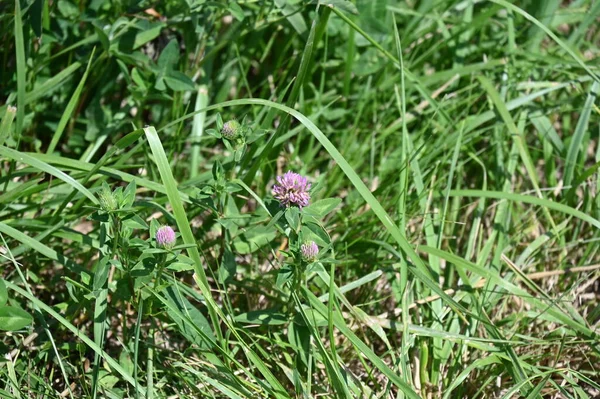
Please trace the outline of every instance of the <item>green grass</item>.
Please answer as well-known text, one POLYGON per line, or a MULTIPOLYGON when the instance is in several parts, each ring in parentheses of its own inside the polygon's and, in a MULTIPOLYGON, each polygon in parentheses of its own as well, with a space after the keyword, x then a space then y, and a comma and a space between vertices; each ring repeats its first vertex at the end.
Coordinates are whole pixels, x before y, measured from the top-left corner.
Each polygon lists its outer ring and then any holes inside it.
POLYGON ((157 3, 24 0, 0 5, 0 77, 0 398, 514 398, 594 398, 600 396, 600 143, 598 2, 592 0, 558 1, 385 0, 180 2, 172 0, 157 3), (289 170, 302 174, 312 184, 310 206, 282 208, 271 191, 277 177, 289 170), (160 246, 154 235, 163 224, 173 227, 178 235, 173 246, 160 246), (304 242, 313 240, 320 249, 316 260, 301 256, 304 242), (227 137, 229 127, 235 118, 240 127, 227 137))

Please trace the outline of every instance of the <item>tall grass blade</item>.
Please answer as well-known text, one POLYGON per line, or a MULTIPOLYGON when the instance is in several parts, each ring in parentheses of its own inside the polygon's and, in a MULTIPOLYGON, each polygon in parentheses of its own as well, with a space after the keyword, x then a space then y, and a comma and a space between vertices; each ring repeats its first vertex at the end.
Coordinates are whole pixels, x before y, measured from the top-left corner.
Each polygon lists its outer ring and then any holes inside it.
POLYGON ((27 67, 25 55, 23 31, 22 12, 19 0, 15 0, 15 11, 14 28, 16 56, 16 62, 17 66, 16 70, 17 82, 17 104, 16 127, 17 149, 19 146, 18 144, 21 140, 25 111, 25 107, 26 75, 27 67))
POLYGON ((0 147, 0 156, 3 156, 18 162, 24 163, 56 177, 68 184, 85 196, 94 204, 98 204, 98 201, 94 195, 77 181, 65 173, 54 167, 38 159, 38 154, 33 154, 31 155, 4 147, 0 147))
POLYGON ((582 59, 571 49, 569 45, 556 36, 551 30, 542 23, 522 9, 504 0, 488 0, 500 5, 521 15, 536 25, 543 31, 566 52, 590 75, 595 81, 600 82, 600 77, 588 67, 582 59))
MULTIPOLYGON (((595 103, 600 87, 600 81, 594 81, 591 87, 587 97, 582 111, 580 115, 567 152, 566 161, 565 159, 564 185, 568 187, 572 185, 575 174, 575 169, 578 164, 577 159, 579 154, 582 150, 581 146, 584 135, 587 131, 592 108, 595 103)), ((586 152, 584 148, 583 150, 584 154, 586 152)))
POLYGON ((51 154, 55 149, 58 144, 66 126, 74 111, 79 101, 80 96, 86 82, 94 56, 95 48, 94 48, 91 53, 85 72, 68 103, 63 113, 47 150, 47 153, 51 154))

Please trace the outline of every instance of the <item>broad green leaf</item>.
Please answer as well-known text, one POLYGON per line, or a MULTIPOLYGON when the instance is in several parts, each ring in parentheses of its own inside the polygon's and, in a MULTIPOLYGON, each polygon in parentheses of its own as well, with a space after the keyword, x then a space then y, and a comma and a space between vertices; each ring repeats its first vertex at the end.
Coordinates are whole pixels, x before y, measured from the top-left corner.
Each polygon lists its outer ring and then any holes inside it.
POLYGON ((302 212, 306 214, 314 216, 318 218, 322 218, 328 214, 336 208, 341 202, 341 198, 328 198, 320 200, 313 203, 308 206, 303 208, 302 212))
POLYGON ((31 315, 25 311, 19 308, 11 306, 0 306, 0 330, 9 331, 13 331, 20 330, 32 323, 33 319, 31 315))
POLYGON ((235 252, 239 254, 247 254, 252 253, 267 245, 271 244, 276 235, 276 231, 274 229, 267 226, 258 225, 246 230, 243 235, 233 241, 235 252))
POLYGON ((289 318, 286 314, 273 310, 266 309, 268 310, 260 310, 243 313, 235 316, 235 320, 241 323, 252 324, 269 325, 273 326, 278 325, 283 325, 289 322, 289 318))
POLYGON ((285 264, 278 270, 275 285, 277 287, 282 290, 286 283, 292 280, 294 274, 293 271, 293 266, 289 264, 285 264))
POLYGON ((290 24, 294 29, 300 35, 304 34, 308 28, 306 23, 303 17, 302 13, 295 12, 297 7, 292 6, 287 0, 274 0, 275 5, 281 9, 281 13, 286 16, 286 18, 290 24))
POLYGON ((162 51, 160 55, 157 63, 159 68, 165 70, 171 69, 176 65, 179 60, 180 54, 179 45, 176 39, 172 39, 162 51))
POLYGON ((245 17, 245 15, 243 9, 235 2, 230 2, 228 5, 229 10, 234 17, 239 21, 243 21, 245 17))
POLYGON ((62 16, 68 19, 75 19, 79 14, 79 9, 76 5, 71 2, 67 0, 59 0, 57 3, 57 7, 60 12, 62 16))
POLYGON ((293 231, 298 231, 300 227, 300 213, 298 208, 296 207, 291 207, 285 210, 285 217, 290 227, 293 231))
POLYGON ((140 27, 140 32, 136 33, 135 40, 133 45, 133 49, 137 49, 147 43, 159 36, 165 24, 161 22, 150 22, 146 25, 140 27))
POLYGON ((175 91, 195 91, 195 86, 192 80, 184 74, 178 71, 170 71, 164 78, 165 82, 169 88, 175 91))
POLYGON ((179 330, 190 342, 194 343, 203 349, 208 349, 214 346, 214 335, 209 323, 205 316, 184 297, 174 286, 170 286, 164 291, 165 297, 173 307, 177 308, 181 314, 186 315, 194 324, 198 328, 203 331, 205 336, 210 339, 207 339, 196 332, 196 330, 191 328, 175 313, 167 312, 171 319, 179 326, 179 330))
POLYGON ((226 248, 223 254, 222 262, 219 266, 219 279, 220 283, 225 283, 231 280, 235 275, 237 266, 235 256, 229 248, 226 248))

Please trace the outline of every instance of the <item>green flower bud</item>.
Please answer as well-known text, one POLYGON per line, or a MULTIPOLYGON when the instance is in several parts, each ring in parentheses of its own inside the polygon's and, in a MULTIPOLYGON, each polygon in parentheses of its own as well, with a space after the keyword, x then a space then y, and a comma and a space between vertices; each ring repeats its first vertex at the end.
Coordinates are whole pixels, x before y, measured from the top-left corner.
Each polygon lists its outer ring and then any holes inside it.
POLYGON ((101 206, 103 210, 108 212, 116 210, 118 205, 116 199, 113 194, 111 190, 107 185, 103 185, 99 195, 99 201, 101 206))
POLYGON ((233 119, 225 123, 222 128, 221 133, 223 137, 229 140, 235 139, 239 134, 241 129, 241 125, 240 124, 237 120, 233 119))

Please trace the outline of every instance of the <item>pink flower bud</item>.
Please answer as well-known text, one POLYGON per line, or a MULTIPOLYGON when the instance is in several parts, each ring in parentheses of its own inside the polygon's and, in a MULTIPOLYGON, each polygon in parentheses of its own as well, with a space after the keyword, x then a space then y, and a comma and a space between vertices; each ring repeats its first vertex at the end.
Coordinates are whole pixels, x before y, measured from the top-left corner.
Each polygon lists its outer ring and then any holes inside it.
POLYGON ((157 230, 155 238, 158 245, 164 248, 170 249, 174 246, 176 239, 175 233, 173 229, 169 226, 162 226, 157 230))

